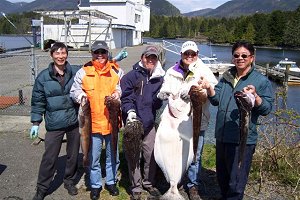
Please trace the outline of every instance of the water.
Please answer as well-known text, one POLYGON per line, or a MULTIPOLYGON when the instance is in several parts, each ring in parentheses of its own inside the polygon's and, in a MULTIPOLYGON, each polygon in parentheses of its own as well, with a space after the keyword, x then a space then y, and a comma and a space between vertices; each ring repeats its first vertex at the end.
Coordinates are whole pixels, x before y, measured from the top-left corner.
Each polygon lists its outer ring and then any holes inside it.
MULTIPOLYGON (((0 34, 0 46, 4 47, 7 50, 31 47, 31 44, 33 44, 33 37, 31 36, 26 35, 22 36, 1 36, 0 34)), ((40 37, 38 37, 37 40, 38 43, 40 41, 40 37)))

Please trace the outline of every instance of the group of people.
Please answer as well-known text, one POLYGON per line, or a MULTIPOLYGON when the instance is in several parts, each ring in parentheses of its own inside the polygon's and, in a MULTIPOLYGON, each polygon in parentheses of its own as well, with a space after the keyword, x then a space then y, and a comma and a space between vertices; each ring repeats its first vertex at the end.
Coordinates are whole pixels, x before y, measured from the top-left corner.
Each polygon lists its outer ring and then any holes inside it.
POLYGON ((77 116, 79 105, 83 98, 87 98, 90 102, 92 126, 89 160, 90 198, 94 200, 99 199, 102 188, 102 176, 100 160, 103 145, 105 141, 106 155, 105 167, 106 173, 104 188, 113 196, 119 195, 117 184, 117 173, 120 161, 118 156, 113 156, 111 144, 111 125, 109 121, 109 114, 104 103, 105 95, 121 100, 122 117, 124 124, 137 120, 142 122, 144 130, 141 147, 141 162, 134 171, 129 170, 131 199, 141 199, 142 190, 146 190, 151 196, 160 196, 160 191, 155 187, 157 182, 156 177, 157 165, 154 158, 154 146, 156 134, 156 129, 155 125, 156 113, 171 94, 179 96, 186 101, 190 101, 188 85, 192 82, 207 95, 207 100, 202 107, 202 120, 196 157, 188 169, 187 175, 188 179, 187 187, 190 200, 200 199, 198 191, 200 182, 201 162, 201 156, 203 149, 205 132, 210 121, 209 105, 218 106, 217 120, 215 129, 216 145, 216 169, 218 182, 221 190, 222 199, 242 199, 247 181, 258 136, 256 125, 259 116, 269 114, 273 106, 272 87, 268 79, 254 69, 255 51, 253 45, 247 42, 241 41, 235 43, 232 48, 232 62, 236 65, 225 72, 218 82, 210 69, 204 65, 198 56, 199 52, 197 44, 191 40, 182 44, 180 60, 165 72, 159 60, 159 49, 154 46, 147 46, 141 54, 140 61, 134 64, 132 70, 125 75, 117 62, 127 56, 121 53, 114 59, 109 59, 109 48, 105 42, 95 42, 91 48, 92 60, 81 67, 71 67, 67 60, 68 50, 64 43, 57 42, 51 47, 50 54, 53 60, 46 69, 41 72, 35 81, 32 93, 31 127, 30 138, 38 136, 39 125, 44 117, 47 132, 45 138, 45 149, 40 166, 34 200, 44 200, 55 172, 55 166, 65 133, 67 137, 67 143, 66 148, 67 158, 64 179, 64 186, 70 195, 74 195, 78 193, 75 182, 77 171, 80 142, 80 137, 77 116), (238 107, 234 99, 235 90, 253 95, 254 106, 252 110, 246 148, 241 168, 238 163, 240 136, 238 107), (201 77, 195 76, 201 73, 201 77))

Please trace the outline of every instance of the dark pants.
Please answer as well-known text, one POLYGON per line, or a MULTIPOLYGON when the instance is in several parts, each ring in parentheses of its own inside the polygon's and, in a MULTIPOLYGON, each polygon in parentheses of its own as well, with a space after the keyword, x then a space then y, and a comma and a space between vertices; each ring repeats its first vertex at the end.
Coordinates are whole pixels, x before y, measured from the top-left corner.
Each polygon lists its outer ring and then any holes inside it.
POLYGON ((78 162, 78 158, 80 143, 80 137, 78 125, 74 127, 71 127, 64 130, 54 131, 48 131, 45 136, 45 151, 43 155, 39 170, 39 173, 37 183, 37 188, 45 192, 49 189, 51 181, 52 181, 54 174, 56 170, 55 168, 57 159, 60 152, 61 147, 64 135, 66 132, 67 140, 67 144, 66 148, 67 158, 65 171, 64 178, 64 184, 74 184, 74 180, 76 179, 77 174, 78 162))
POLYGON ((243 199, 244 193, 245 188, 247 183, 252 160, 256 145, 247 145, 245 151, 243 161, 240 168, 238 166, 238 153, 239 151, 238 144, 224 143, 217 141, 216 144, 216 167, 217 177, 218 183, 221 189, 222 199, 231 200, 239 200, 243 199))

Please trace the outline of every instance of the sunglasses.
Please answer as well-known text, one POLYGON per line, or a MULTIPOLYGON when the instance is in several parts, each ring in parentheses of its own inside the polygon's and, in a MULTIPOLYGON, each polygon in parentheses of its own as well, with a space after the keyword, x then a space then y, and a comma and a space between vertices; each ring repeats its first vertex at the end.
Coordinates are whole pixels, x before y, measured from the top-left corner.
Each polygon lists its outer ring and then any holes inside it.
POLYGON ((241 58, 245 59, 249 57, 253 55, 241 54, 243 55, 235 54, 234 53, 233 57, 236 58, 243 57, 241 58))
POLYGON ((104 49, 100 49, 93 52, 95 54, 107 54, 108 51, 104 49))
POLYGON ((193 51, 187 51, 182 54, 185 56, 192 56, 193 57, 197 56, 197 53, 193 51))

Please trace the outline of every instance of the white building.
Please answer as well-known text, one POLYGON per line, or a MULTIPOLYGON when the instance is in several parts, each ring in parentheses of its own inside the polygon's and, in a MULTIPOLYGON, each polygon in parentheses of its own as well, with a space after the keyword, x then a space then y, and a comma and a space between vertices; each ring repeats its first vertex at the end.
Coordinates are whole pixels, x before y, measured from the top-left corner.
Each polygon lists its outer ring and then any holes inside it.
POLYGON ((69 11, 36 11, 44 16, 47 16, 64 20, 64 24, 43 24, 43 17, 41 19, 41 41, 52 39, 52 40, 64 42, 64 43, 77 49, 91 47, 91 45, 94 41, 99 40, 106 41, 111 49, 142 44, 142 32, 149 31, 150 21, 150 7, 145 4, 145 0, 89 0, 90 6, 88 7, 82 7, 78 5, 79 10, 69 11), (73 19, 79 19, 79 23, 74 24, 70 21, 73 19))

